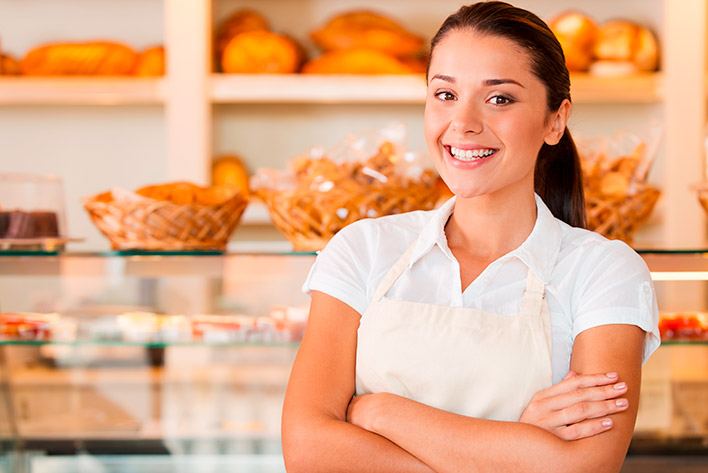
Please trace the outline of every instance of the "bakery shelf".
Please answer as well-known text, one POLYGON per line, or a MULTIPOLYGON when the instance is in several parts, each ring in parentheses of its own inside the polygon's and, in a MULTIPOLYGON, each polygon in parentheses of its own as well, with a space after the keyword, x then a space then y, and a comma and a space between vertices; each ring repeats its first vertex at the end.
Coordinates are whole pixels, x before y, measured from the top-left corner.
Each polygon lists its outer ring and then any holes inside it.
MULTIPOLYGON (((425 81, 423 75, 377 76, 316 75, 252 75, 214 74, 211 79, 210 93, 212 102, 220 104, 283 103, 309 103, 332 104, 362 103, 379 104, 423 104, 425 100, 425 81)), ((573 74, 571 81, 574 103, 654 103, 662 100, 660 73, 621 77, 598 77, 585 74, 573 74)))
POLYGON ((164 102, 164 79, 122 78, 70 78, 66 77, 56 78, 22 77, 20 78, 0 77, 0 105, 141 105, 160 104, 164 102))
POLYGON ((211 98, 214 103, 327 103, 333 104, 356 103, 389 104, 420 104, 424 102, 425 94, 425 81, 422 75, 371 76, 327 75, 259 75, 214 74, 211 78, 211 98))

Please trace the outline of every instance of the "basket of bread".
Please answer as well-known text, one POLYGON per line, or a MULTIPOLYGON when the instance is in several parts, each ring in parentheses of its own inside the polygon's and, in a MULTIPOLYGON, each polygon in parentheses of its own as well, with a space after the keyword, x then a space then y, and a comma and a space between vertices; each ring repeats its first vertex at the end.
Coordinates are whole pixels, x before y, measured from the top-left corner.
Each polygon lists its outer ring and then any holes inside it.
POLYGON ((290 169, 285 171, 269 169, 259 169, 251 182, 255 194, 266 203, 274 225, 292 244, 295 251, 314 251, 322 249, 332 236, 347 225, 363 218, 376 217, 416 210, 428 210, 434 207, 442 191, 437 173, 426 165, 418 154, 404 151, 386 132, 382 132, 377 139, 351 137, 343 144, 327 152, 315 148, 307 155, 298 157, 290 163, 290 169))
POLYGON ((588 228, 602 234, 608 238, 622 240, 628 243, 632 242, 634 233, 638 227, 648 220, 661 193, 659 189, 648 183, 647 178, 652 161, 654 146, 648 146, 637 137, 629 134, 619 134, 607 140, 595 140, 579 145, 583 177, 588 228))
POLYGON ((145 186, 134 192, 118 188, 85 199, 84 206, 96 226, 109 240, 114 250, 224 250, 230 236, 237 226, 248 201, 247 195, 236 187, 224 186, 201 187, 185 181, 165 184, 145 186))

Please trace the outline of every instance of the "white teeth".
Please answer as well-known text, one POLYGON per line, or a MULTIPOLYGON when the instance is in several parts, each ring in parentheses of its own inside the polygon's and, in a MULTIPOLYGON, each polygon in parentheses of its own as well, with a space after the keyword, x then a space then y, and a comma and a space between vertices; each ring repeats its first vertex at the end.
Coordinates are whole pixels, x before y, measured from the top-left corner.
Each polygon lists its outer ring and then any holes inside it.
POLYGON ((491 155, 495 153, 495 149, 485 149, 465 150, 454 147, 450 148, 451 153, 455 158, 466 161, 478 160, 491 155))

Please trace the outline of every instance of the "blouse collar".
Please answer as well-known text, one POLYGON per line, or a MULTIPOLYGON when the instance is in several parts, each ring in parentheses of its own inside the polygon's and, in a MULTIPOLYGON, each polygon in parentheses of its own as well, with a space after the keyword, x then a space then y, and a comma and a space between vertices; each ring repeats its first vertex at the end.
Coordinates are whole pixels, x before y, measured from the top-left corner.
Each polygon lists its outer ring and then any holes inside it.
MULTIPOLYGON (((550 280, 551 274, 555 266, 556 258, 560 248, 562 234, 561 221, 555 218, 538 194, 535 194, 537 213, 536 221, 530 234, 522 244, 514 250, 501 257, 500 260, 515 257, 519 259, 532 270, 546 283, 550 280)), ((450 259, 455 259, 447 244, 444 228, 454 208, 455 195, 433 212, 432 217, 424 226, 419 236, 409 262, 409 268, 436 246, 450 259)))

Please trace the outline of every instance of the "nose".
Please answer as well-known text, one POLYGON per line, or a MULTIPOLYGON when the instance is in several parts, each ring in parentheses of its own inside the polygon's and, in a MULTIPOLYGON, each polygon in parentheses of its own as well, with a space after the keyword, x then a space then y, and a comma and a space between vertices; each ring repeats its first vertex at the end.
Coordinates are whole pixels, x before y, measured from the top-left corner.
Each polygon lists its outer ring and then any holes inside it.
POLYGON ((478 134, 484 130, 483 121, 479 112, 472 104, 460 104, 452 117, 452 131, 458 132, 466 135, 467 133, 478 134))

